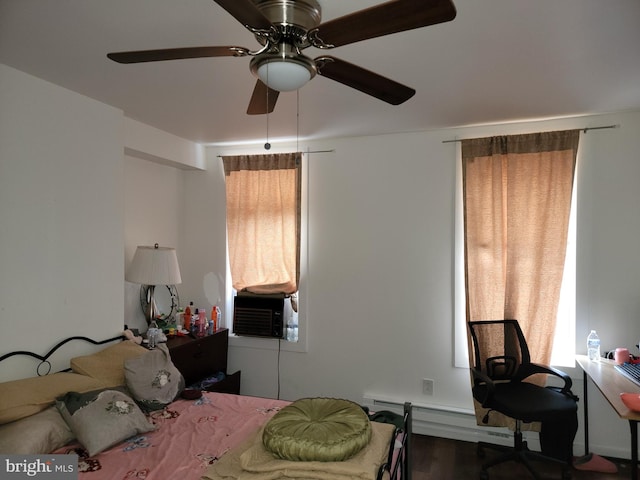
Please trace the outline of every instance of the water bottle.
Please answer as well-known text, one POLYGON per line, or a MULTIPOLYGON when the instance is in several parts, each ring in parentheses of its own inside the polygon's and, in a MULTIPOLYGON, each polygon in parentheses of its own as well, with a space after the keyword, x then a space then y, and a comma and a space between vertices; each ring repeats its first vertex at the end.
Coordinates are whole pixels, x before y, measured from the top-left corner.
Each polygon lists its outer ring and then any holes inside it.
POLYGON ((294 323, 289 323, 286 327, 286 340, 292 342, 297 342, 298 340, 298 325, 294 323))
POLYGON ((591 330, 591 331, 587 339, 587 353, 589 360, 594 361, 599 361, 601 357, 600 350, 600 340, 595 330, 591 330))

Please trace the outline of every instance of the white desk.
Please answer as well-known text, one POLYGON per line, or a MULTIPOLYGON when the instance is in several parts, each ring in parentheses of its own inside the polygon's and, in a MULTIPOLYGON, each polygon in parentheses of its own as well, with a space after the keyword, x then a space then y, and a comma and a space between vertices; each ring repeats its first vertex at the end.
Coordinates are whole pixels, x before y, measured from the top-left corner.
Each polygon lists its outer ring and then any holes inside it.
POLYGON ((620 398, 620 393, 626 392, 633 393, 640 393, 640 387, 620 373, 615 369, 613 361, 604 359, 598 362, 590 361, 586 355, 577 355, 576 360, 583 370, 584 384, 583 391, 584 403, 584 416, 585 450, 589 454, 588 421, 588 409, 587 378, 591 380, 621 419, 627 420, 630 426, 631 442, 631 455, 632 461, 631 476, 632 480, 638 480, 638 423, 640 419, 640 412, 635 412, 627 408, 620 398))

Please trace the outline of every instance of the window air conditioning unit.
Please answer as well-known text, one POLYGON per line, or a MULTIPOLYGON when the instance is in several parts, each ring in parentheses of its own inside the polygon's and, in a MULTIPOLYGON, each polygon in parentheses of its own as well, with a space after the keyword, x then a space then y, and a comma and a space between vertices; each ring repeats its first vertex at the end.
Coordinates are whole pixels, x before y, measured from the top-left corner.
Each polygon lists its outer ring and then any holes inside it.
POLYGON ((284 294, 262 294, 238 293, 234 298, 233 333, 237 335, 241 335, 276 338, 283 338, 284 330, 283 322, 284 294))

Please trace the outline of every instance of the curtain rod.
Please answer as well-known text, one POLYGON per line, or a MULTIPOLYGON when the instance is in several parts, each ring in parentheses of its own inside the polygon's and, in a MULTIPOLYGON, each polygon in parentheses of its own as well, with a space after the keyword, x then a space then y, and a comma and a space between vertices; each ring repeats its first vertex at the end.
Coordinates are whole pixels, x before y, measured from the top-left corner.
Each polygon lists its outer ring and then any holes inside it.
MULTIPOLYGON (((299 153, 302 153, 308 154, 325 153, 332 153, 336 151, 333 149, 329 150, 325 150, 307 151, 303 151, 299 153)), ((217 158, 221 158, 225 156, 234 156, 232 155, 217 155, 217 158)))
POLYGON ((329 150, 325 150, 307 151, 300 152, 303 153, 311 154, 318 153, 332 153, 336 151, 333 149, 329 150))
MULTIPOLYGON (((614 124, 612 125, 593 127, 586 127, 579 130, 582 130, 584 134, 585 133, 590 130, 610 129, 614 128, 618 128, 621 126, 618 124, 614 124)), ((441 142, 443 143, 454 143, 463 141, 463 139, 452 139, 450 140, 445 140, 441 142)))

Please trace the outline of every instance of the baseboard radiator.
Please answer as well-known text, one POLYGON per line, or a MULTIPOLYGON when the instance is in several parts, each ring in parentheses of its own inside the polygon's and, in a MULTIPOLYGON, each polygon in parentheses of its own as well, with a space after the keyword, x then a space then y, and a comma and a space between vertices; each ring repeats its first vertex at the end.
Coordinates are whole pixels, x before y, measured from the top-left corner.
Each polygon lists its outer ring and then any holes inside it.
MULTIPOLYGON (((412 402, 413 408, 413 432, 417 434, 473 442, 481 441, 509 446, 513 445, 513 433, 506 428, 498 427, 487 427, 477 425, 474 410, 454 408, 444 405, 432 405, 412 402)), ((590 443, 590 451, 605 456, 623 459, 630 459, 629 437, 621 434, 620 441, 605 443, 601 440, 590 443)), ((362 404, 373 411, 388 410, 401 414, 403 410, 403 401, 375 394, 364 394, 362 404)), ((581 424, 574 442, 574 455, 585 455, 584 440, 584 431, 581 424)), ((539 433, 524 431, 523 436, 532 450, 540 451, 539 433)), ((579 418, 582 424, 582 411, 579 418)))
MULTIPOLYGON (((487 427, 477 425, 475 414, 473 410, 451 407, 443 405, 437 405, 421 404, 412 402, 413 410, 413 432, 417 434, 473 442, 481 441, 509 446, 513 445, 513 433, 506 428, 498 427, 487 427)), ((401 414, 403 410, 403 401, 364 394, 362 404, 373 411, 389 410, 401 414)), ((524 431, 523 436, 533 450, 539 450, 540 446, 537 432, 528 432, 524 431)))

